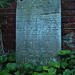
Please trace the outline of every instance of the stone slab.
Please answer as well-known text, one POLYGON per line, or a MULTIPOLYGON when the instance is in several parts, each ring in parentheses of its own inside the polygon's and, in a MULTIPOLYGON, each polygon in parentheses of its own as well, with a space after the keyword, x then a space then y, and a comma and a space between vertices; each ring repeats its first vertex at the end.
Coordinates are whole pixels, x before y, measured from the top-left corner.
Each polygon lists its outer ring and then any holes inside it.
POLYGON ((57 51, 58 53, 61 49, 61 1, 59 0, 22 0, 24 1, 17 0, 16 18, 16 62, 19 63, 31 62, 35 64, 38 63, 42 64, 46 64, 47 65, 50 60, 58 61, 59 59, 58 55, 57 57, 57 51))

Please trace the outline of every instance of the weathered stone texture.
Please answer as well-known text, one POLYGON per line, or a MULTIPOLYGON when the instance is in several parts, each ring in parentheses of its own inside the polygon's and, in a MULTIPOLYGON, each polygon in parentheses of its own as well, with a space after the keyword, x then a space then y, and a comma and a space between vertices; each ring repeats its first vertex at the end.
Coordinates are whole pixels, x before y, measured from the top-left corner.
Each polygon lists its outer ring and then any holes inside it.
POLYGON ((57 56, 57 51, 58 53, 61 49, 61 10, 60 12, 61 7, 59 6, 61 6, 60 2, 61 4, 60 0, 24 0, 22 1, 18 0, 17 2, 16 19, 16 45, 17 59, 17 63, 32 62, 35 64, 37 63, 46 64, 49 62, 47 61, 53 60, 57 61, 59 58, 57 56))

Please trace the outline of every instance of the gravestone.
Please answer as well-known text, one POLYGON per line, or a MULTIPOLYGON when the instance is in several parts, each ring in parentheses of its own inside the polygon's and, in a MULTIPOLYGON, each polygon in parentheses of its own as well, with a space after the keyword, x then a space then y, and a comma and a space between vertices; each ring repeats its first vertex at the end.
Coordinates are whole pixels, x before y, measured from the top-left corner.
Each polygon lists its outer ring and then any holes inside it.
POLYGON ((50 60, 57 61, 59 60, 59 57, 57 55, 57 51, 58 53, 61 49, 61 1, 59 0, 21 0, 23 1, 17 0, 16 18, 16 62, 19 63, 31 62, 35 64, 37 63, 44 64, 48 64, 48 63, 50 60))

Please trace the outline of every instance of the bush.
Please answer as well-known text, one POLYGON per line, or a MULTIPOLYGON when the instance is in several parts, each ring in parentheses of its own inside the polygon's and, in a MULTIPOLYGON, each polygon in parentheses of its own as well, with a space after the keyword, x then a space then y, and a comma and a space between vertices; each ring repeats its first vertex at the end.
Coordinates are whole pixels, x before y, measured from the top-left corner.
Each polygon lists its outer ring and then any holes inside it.
POLYGON ((9 55, 5 56, 0 56, 0 66, 1 64, 0 71, 0 75, 75 75, 75 62, 74 64, 75 60, 75 55, 71 54, 70 55, 71 51, 69 50, 63 50, 61 51, 58 53, 57 53, 60 57, 61 55, 62 60, 61 58, 61 62, 58 62, 50 61, 48 65, 47 66, 38 64, 36 65, 31 64, 33 63, 29 63, 29 62, 24 64, 20 66, 19 65, 15 63, 15 58, 13 53, 10 57, 9 55))

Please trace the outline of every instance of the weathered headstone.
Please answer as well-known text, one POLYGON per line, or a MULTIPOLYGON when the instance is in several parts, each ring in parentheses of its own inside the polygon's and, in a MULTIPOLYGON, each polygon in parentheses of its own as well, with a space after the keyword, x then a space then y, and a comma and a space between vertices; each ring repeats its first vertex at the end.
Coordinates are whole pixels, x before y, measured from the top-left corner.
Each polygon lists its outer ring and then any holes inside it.
POLYGON ((16 18, 16 59, 17 63, 31 62, 35 64, 38 63, 43 64, 47 64, 48 62, 48 61, 52 60, 56 61, 60 59, 58 58, 57 53, 58 52, 61 50, 61 1, 59 0, 22 0, 24 1, 17 0, 16 18))

